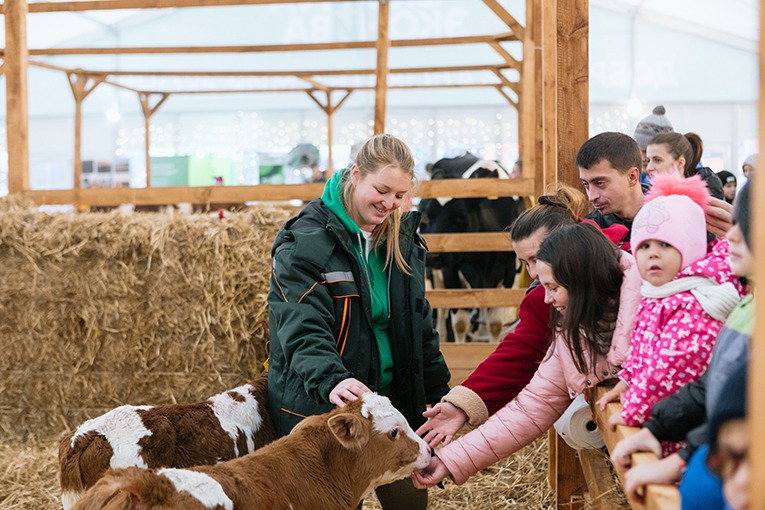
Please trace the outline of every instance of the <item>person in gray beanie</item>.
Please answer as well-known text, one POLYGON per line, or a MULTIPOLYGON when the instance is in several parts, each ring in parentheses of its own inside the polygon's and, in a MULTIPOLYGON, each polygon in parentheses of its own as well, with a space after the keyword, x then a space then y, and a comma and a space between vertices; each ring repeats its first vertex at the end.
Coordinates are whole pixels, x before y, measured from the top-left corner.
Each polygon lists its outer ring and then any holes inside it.
POLYGON ((636 140, 641 153, 643 163, 642 170, 645 174, 648 162, 646 153, 646 149, 651 139, 658 134, 664 132, 673 131, 673 127, 671 123, 665 116, 666 111, 664 105, 658 105, 653 109, 652 114, 647 116, 639 121, 632 136, 636 140))
POLYGON ((757 163, 757 159, 759 155, 756 153, 748 156, 745 160, 742 166, 743 173, 748 180, 754 171, 755 171, 757 163))

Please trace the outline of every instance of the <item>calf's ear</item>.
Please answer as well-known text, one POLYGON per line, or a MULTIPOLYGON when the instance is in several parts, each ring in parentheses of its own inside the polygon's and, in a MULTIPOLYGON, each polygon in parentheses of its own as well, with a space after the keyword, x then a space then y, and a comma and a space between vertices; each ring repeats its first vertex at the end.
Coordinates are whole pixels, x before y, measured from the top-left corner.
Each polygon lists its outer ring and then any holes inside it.
POLYGON ((333 434, 344 447, 350 449, 359 449, 367 443, 369 439, 369 432, 361 418, 354 414, 347 414, 343 413, 331 417, 328 421, 329 427, 333 434))

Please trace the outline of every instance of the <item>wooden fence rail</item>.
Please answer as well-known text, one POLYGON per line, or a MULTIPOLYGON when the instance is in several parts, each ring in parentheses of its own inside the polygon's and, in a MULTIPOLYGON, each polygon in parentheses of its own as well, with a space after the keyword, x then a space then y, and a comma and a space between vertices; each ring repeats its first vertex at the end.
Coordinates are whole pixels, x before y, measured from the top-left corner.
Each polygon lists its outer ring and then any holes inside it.
MULTIPOLYGON (((602 453, 597 450, 573 450, 551 429, 548 436, 550 447, 550 470, 548 479, 558 494, 558 508, 575 509, 585 508, 584 492, 589 492, 592 501, 599 501, 592 505, 596 508, 614 508, 613 504, 601 496, 614 488, 609 468, 602 453)), ((608 424, 609 416, 622 412, 622 406, 618 403, 610 403, 603 412, 594 404, 612 387, 598 386, 587 391, 586 395, 593 415, 593 419, 601 432, 608 451, 612 451, 619 441, 639 431, 637 427, 618 426, 616 432, 611 432, 608 424)), ((630 507, 635 510, 680 510, 680 498, 677 489, 673 486, 648 485, 645 492, 645 505, 629 500, 630 507)), ((659 460, 653 453, 638 453, 632 455, 633 467, 659 460)), ((620 481, 624 484, 624 473, 619 473, 620 481)))
MULTIPOLYGON (((187 202, 196 204, 219 203, 241 203, 249 201, 286 201, 295 199, 307 201, 322 195, 324 183, 308 183, 304 184, 276 185, 265 184, 249 186, 175 187, 121 188, 79 189, 79 199, 76 190, 35 190, 22 192, 39 205, 75 204, 78 199, 81 204, 93 206, 118 206, 122 204, 149 205, 161 205, 187 202)), ((533 194, 535 179, 453 179, 421 182, 416 195, 421 198, 455 197, 460 198, 526 196, 533 194)))

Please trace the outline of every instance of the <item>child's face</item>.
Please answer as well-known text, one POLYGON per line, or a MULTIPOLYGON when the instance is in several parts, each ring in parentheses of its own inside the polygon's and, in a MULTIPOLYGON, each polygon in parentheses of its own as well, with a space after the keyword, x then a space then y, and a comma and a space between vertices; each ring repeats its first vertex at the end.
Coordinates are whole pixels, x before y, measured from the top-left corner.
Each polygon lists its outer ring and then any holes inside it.
POLYGON ((545 288, 545 297, 544 301, 558 310, 562 314, 564 314, 568 304, 568 293, 567 289, 560 285, 554 278, 551 266, 545 262, 537 261, 536 266, 540 283, 545 288))
POLYGON ((726 499, 734 510, 749 510, 749 478, 750 470, 748 458, 748 453, 750 442, 746 419, 735 419, 721 425, 718 435, 718 447, 716 455, 720 459, 719 472, 723 482, 723 491, 726 499))
POLYGON ((731 268, 734 273, 739 276, 748 276, 752 274, 753 270, 753 258, 750 250, 746 243, 742 232, 739 225, 735 224, 726 234, 729 244, 729 249, 731 268))
POLYGON ((682 256, 680 252, 671 245, 665 242, 656 240, 644 240, 635 250, 635 255, 638 267, 641 277, 652 285, 657 287, 663 285, 672 281, 679 272, 682 266, 682 256))

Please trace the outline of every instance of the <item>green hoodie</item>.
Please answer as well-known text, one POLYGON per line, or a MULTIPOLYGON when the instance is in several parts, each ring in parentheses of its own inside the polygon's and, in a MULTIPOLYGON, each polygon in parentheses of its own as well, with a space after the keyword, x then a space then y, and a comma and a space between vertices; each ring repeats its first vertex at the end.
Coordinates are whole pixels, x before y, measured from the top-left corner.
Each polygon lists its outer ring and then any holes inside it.
POLYGON ((343 225, 351 235, 356 253, 362 265, 365 269, 370 283, 370 291, 372 298, 372 325, 379 352, 381 373, 379 394, 385 395, 389 393, 393 377, 393 359, 389 336, 390 322, 388 296, 389 274, 385 266, 385 258, 382 247, 383 239, 379 246, 371 248, 368 257, 363 256, 366 252, 366 240, 361 230, 350 217, 342 203, 341 196, 341 185, 342 175, 350 170, 346 169, 339 172, 335 172, 327 183, 321 198, 324 203, 340 220, 343 225))

